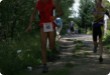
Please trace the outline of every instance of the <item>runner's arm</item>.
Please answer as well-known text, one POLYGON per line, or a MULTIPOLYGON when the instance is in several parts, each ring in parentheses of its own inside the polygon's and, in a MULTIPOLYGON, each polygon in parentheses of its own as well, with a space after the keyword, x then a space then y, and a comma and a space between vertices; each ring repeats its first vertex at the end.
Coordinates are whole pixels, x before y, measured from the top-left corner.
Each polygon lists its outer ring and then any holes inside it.
POLYGON ((31 25, 34 20, 35 22, 35 16, 37 12, 37 8, 35 7, 30 17, 29 24, 31 25))
POLYGON ((32 23, 35 19, 35 16, 37 12, 37 8, 35 7, 30 17, 29 24, 26 30, 25 31, 27 32, 32 30, 32 23))

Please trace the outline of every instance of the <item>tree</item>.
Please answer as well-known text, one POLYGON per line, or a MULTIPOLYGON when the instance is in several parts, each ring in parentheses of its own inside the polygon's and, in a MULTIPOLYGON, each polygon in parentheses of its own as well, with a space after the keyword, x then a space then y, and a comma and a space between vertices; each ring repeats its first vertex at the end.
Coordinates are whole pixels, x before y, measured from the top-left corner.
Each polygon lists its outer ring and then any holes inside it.
POLYGON ((0 14, 1 19, 0 20, 2 31, 3 32, 4 32, 7 38, 9 37, 13 38, 15 36, 19 35, 20 32, 24 32, 22 31, 26 28, 25 27, 28 23, 29 17, 32 11, 35 4, 35 1, 33 0, 25 0, 27 1, 23 0, 14 1, 16 0, 10 0, 6 1, 8 0, 3 0, 0 5, 0 12, 1 16, 0 14))
POLYGON ((68 17, 72 12, 72 11, 68 9, 71 7, 72 7, 72 5, 74 2, 74 0, 61 0, 62 7, 64 14, 63 15, 63 19, 65 22, 68 18, 68 17))
POLYGON ((85 30, 86 33, 88 29, 91 28, 92 24, 93 17, 91 11, 92 13, 93 6, 93 2, 90 0, 80 0, 80 11, 79 9, 80 20, 81 22, 79 26, 80 28, 84 28, 85 30))
POLYGON ((108 0, 103 0, 103 3, 106 9, 107 8, 110 12, 110 2, 106 1, 108 0))

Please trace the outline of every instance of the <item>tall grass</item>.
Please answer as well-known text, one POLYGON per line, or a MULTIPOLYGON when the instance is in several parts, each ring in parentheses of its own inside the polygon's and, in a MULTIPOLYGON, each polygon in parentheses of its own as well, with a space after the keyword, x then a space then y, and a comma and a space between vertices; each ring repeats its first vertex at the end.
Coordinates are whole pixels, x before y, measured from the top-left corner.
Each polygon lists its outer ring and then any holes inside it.
MULTIPOLYGON (((104 38, 104 46, 108 49, 110 49, 110 30, 108 30, 104 38)), ((110 52, 110 51, 109 50, 109 52, 110 52)))
POLYGON ((31 66, 34 67, 40 64, 41 62, 41 57, 40 42, 40 38, 39 34, 40 36, 39 32, 33 31, 34 32, 27 33, 23 33, 18 36, 16 36, 13 40, 9 38, 6 40, 2 40, 0 43, 0 68, 1 72, 5 75, 16 75, 16 73, 27 68, 27 66, 31 66))

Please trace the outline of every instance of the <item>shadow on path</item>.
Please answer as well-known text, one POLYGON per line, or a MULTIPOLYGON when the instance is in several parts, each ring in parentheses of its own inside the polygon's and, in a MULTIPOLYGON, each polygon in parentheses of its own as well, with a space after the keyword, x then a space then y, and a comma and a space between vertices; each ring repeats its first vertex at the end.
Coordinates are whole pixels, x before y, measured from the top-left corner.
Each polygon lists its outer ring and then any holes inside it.
MULTIPOLYGON (((86 35, 80 34, 82 35, 74 34, 76 35, 68 36, 64 36, 58 41, 60 45, 60 48, 59 49, 61 53, 59 56, 61 57, 61 59, 56 61, 57 62, 49 62, 48 64, 49 68, 49 72, 51 72, 46 74, 47 75, 56 75, 54 74, 59 75, 107 75, 110 71, 110 57, 109 59, 110 55, 108 54, 104 54, 104 62, 101 64, 99 64, 98 59, 99 56, 98 53, 94 54, 92 50, 93 46, 92 43, 92 39, 91 35, 86 35), (74 42, 76 41, 79 41, 79 43, 74 42)), ((44 75, 41 72, 41 68, 40 68, 33 70, 31 73, 31 75, 44 75)))

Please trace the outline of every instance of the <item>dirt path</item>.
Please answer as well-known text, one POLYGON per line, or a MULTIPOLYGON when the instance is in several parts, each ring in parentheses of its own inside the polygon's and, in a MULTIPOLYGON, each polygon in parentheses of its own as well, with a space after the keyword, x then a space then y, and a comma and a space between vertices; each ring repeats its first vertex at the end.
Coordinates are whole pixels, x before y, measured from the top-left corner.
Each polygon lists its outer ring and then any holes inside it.
POLYGON ((62 38, 65 39, 73 39, 82 40, 83 44, 84 42, 85 48, 83 45, 82 49, 81 47, 79 51, 74 54, 73 52, 73 56, 71 61, 74 61, 77 65, 78 66, 74 66, 71 70, 71 71, 70 75, 107 75, 110 71, 110 61, 109 56, 110 58, 109 54, 106 53, 106 49, 104 52, 104 56, 103 54, 104 61, 103 64, 99 64, 98 59, 99 56, 97 52, 97 54, 94 54, 92 50, 93 48, 92 39, 91 35, 75 35, 71 36, 69 38, 69 36, 62 38), (75 57, 76 54, 77 57, 75 57))
MULTIPOLYGON (((107 75, 110 71, 110 55, 106 53, 106 49, 104 55, 103 55, 104 57, 104 62, 101 64, 99 64, 98 59, 98 53, 94 54, 92 50, 93 48, 92 39, 91 35, 86 35, 82 34, 78 35, 79 34, 75 34, 70 36, 67 35, 62 37, 59 41, 60 48, 59 49, 61 53, 60 56, 61 57, 60 60, 57 61, 52 63, 53 62, 48 63, 49 67, 49 69, 51 73, 48 74, 48 72, 46 75, 107 75), (60 72, 57 72, 62 70, 63 69, 64 74, 63 73, 61 74, 57 74, 60 72)), ((41 73, 41 69, 36 69, 38 70, 33 70, 31 74, 32 75, 42 75, 41 73)))

